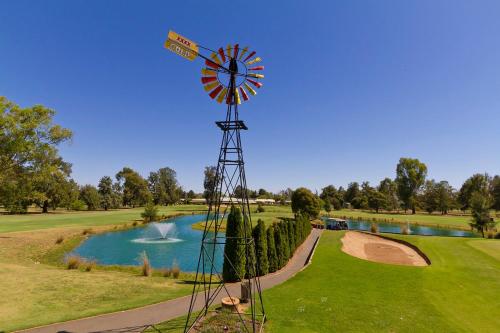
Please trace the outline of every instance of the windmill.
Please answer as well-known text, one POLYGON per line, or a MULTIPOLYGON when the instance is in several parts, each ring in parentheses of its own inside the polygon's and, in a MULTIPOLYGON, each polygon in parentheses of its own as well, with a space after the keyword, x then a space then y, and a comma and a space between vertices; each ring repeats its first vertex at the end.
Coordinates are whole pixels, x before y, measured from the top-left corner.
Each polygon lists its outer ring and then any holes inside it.
MULTIPOLYGON (((225 283, 220 267, 220 257, 228 240, 220 230, 227 218, 230 206, 238 206, 242 214, 243 230, 243 237, 232 237, 237 246, 244 247, 245 258, 255 258, 255 245, 251 233, 252 225, 240 132, 249 129, 239 117, 238 106, 257 94, 256 90, 262 87, 262 83, 264 66, 258 64, 263 60, 247 47, 240 48, 239 44, 230 44, 215 51, 200 45, 170 30, 165 46, 169 50, 191 61, 199 57, 205 60, 202 72, 201 83, 211 99, 227 105, 225 120, 215 122, 222 134, 213 190, 208 201, 209 208, 206 217, 195 279, 184 332, 197 331, 203 321, 207 319, 214 305, 219 303, 222 297, 230 301, 236 310, 232 313, 240 323, 240 329, 245 332, 261 332, 266 317, 262 300, 261 287, 255 260, 246 260, 246 276, 238 276, 239 283, 225 283), (236 295, 241 291, 247 304, 247 309, 239 312, 236 295), (207 51, 208 56, 201 54, 200 49, 207 51)), ((224 254, 225 265, 232 265, 230 258, 224 254)))

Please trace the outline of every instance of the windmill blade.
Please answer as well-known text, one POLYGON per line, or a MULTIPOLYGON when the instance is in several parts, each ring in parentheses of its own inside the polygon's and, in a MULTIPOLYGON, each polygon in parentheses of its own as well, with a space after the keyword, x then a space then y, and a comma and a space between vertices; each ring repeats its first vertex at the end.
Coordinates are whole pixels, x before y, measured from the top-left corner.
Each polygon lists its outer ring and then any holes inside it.
POLYGON ((260 88, 264 85, 260 82, 255 81, 251 79, 247 78, 247 82, 248 81, 254 85, 255 87, 260 88))
POLYGON ((214 62, 220 65, 221 65, 221 61, 220 61, 217 53, 213 52, 210 57, 212 58, 214 62))
POLYGON ((226 54, 229 59, 232 58, 231 53, 232 48, 231 44, 228 44, 226 48, 226 50, 227 54, 226 54))
POLYGON ((235 44, 234 49, 234 59, 237 59, 239 50, 239 44, 235 44))
POLYGON ((217 69, 221 66, 216 63, 210 60, 206 59, 205 62, 206 66, 216 69, 217 69))
POLYGON ((264 70, 264 66, 256 66, 254 67, 247 69, 249 70, 264 70))
POLYGON ((202 68, 202 75, 207 76, 216 76, 217 72, 213 69, 207 68, 202 68))
POLYGON ((243 88, 244 87, 239 87, 239 89, 243 98, 244 101, 248 101, 249 99, 249 98, 246 92, 243 88))
POLYGON ((262 74, 252 73, 248 73, 247 76, 257 78, 264 78, 264 75, 262 74))
POLYGON ((241 60, 244 55, 248 50, 249 47, 247 46, 242 49, 239 57, 238 60, 241 60))
POLYGON ((214 81, 216 82, 213 82, 204 86, 204 90, 208 92, 209 91, 210 91, 217 86, 220 85, 218 81, 214 81))
POLYGON ((213 100, 223 89, 223 86, 219 84, 209 95, 213 100))
POLYGON ((222 59, 222 62, 225 63, 226 61, 226 56, 225 56, 223 48, 221 48, 223 47, 219 48, 218 52, 222 59))
POLYGON ((227 88, 223 88, 221 92, 218 96, 216 100, 218 103, 222 103, 222 102, 224 99, 227 93, 227 88))
POLYGON ((245 82, 244 85, 245 87, 250 93, 251 94, 255 96, 258 93, 245 82))
POLYGON ((236 89, 233 91, 235 92, 235 96, 236 102, 237 104, 241 104, 241 100, 240 96, 239 91, 240 90, 236 89))
POLYGON ((217 77, 213 76, 209 77, 203 77, 201 78, 201 82, 204 84, 212 82, 217 81, 217 77))
POLYGON ((245 62, 256 54, 256 53, 257 52, 253 51, 242 61, 245 62))
POLYGON ((251 65, 258 62, 262 61, 263 60, 259 57, 256 57, 256 58, 250 61, 246 62, 247 65, 251 65))

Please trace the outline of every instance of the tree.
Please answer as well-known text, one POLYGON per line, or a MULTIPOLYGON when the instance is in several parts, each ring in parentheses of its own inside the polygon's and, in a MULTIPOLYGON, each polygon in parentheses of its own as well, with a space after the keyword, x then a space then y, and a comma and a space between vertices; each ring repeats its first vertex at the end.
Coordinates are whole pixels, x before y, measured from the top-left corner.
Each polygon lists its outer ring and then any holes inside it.
POLYGON ((119 182, 115 182, 112 186, 112 190, 111 207, 112 208, 117 209, 115 208, 120 208, 123 202, 123 199, 122 188, 119 182))
POLYGON ((286 262, 288 258, 285 257, 285 253, 283 235, 282 231, 280 227, 279 223, 275 223, 274 225, 273 223, 274 233, 274 238, 277 258, 278 270, 282 268, 286 262))
POLYGON ((275 241, 274 230, 276 229, 272 225, 267 228, 266 234, 267 238, 267 253, 269 269, 269 272, 272 273, 278 270, 279 268, 279 263, 277 254, 276 250, 275 241))
POLYGON ((153 200, 156 205, 168 205, 173 204, 179 201, 180 196, 178 183, 176 177, 176 171, 168 167, 164 167, 155 172, 151 172, 148 178, 148 187, 153 197, 153 200))
POLYGON ((456 203, 455 192, 452 186, 446 181, 442 181, 436 184, 436 189, 437 203, 438 209, 443 215, 448 213, 449 210, 456 207, 456 203))
POLYGON ((10 213, 19 213, 26 212, 29 205, 35 203, 43 207, 46 212, 50 204, 54 207, 55 201, 60 200, 62 177, 66 182, 71 171, 70 165, 59 156, 57 146, 62 143, 71 139, 72 135, 71 131, 53 123, 54 111, 40 105, 26 108, 22 108, 1 96, 0 97, 0 202, 10 213), (54 177, 45 178, 50 175, 54 175, 54 177))
POLYGON ((438 198, 438 194, 436 182, 433 180, 429 180, 425 182, 424 188, 422 196, 422 202, 424 207, 426 211, 430 214, 435 211, 438 210, 439 206, 438 198))
POLYGON ((473 193, 476 192, 486 193, 489 189, 490 177, 486 174, 475 174, 467 179, 462 186, 459 191, 458 200, 461 205, 461 209, 465 210, 471 207, 470 203, 473 193))
POLYGON ((288 234, 288 238, 290 251, 290 257, 292 257, 294 252, 298 245, 297 246, 295 235, 295 225, 293 220, 291 219, 287 219, 289 220, 286 220, 288 234))
POLYGON ((268 256, 267 239, 266 228, 264 222, 260 219, 259 219, 256 226, 253 231, 253 236, 255 244, 256 259, 257 265, 256 264, 257 270, 257 276, 261 276, 267 274, 269 271, 269 263, 268 256))
POLYGON ((141 214, 141 218, 142 216, 144 220, 148 222, 154 221, 158 219, 158 207, 151 201, 147 203, 143 212, 141 214))
POLYGON ((204 191, 203 195, 208 205, 211 206, 211 201, 213 198, 213 194, 215 190, 216 184, 216 174, 217 168, 214 166, 206 166, 204 172, 204 191))
POLYGON ((469 203, 470 205, 472 216, 472 222, 470 223, 471 227, 475 229, 480 232, 484 238, 484 231, 494 227, 496 223, 491 219, 489 211, 490 207, 490 201, 487 194, 483 192, 475 191, 472 195, 469 203))
POLYGON ((492 179, 491 184, 491 188, 492 204, 492 208, 496 210, 496 211, 500 210, 500 176, 498 175, 497 175, 492 179))
POLYGON ((303 188, 299 188, 293 192, 291 200, 292 202, 292 211, 296 214, 300 214, 308 216, 310 218, 316 218, 319 214, 321 207, 320 201, 311 191, 307 189, 302 187, 303 188))
POLYGON ((100 199, 98 191, 94 186, 90 185, 86 185, 81 187, 80 192, 80 200, 81 200, 87 205, 87 209, 90 210, 95 210, 99 207, 100 203, 100 199))
POLYGON ((426 165, 417 159, 405 158, 401 158, 397 166, 396 171, 397 176, 395 182, 396 182, 399 196, 403 203, 405 210, 411 209, 413 215, 416 211, 416 197, 418 192, 424 183, 427 173, 427 169, 426 165))
POLYGON ((368 201, 369 208, 373 209, 378 213, 380 209, 386 209, 389 205, 388 197, 384 194, 383 193, 373 189, 369 192, 368 201))
POLYGON ((387 203, 386 209, 391 211, 399 208, 399 202, 397 194, 397 185, 394 181, 389 178, 384 178, 380 183, 377 189, 381 193, 386 197, 387 203))
POLYGON ((330 210, 331 210, 332 205, 334 209, 338 210, 342 208, 342 201, 343 201, 336 188, 332 185, 329 185, 322 189, 320 196, 320 197, 325 203, 325 208, 330 206, 330 210))
POLYGON ((113 203, 112 200, 113 194, 113 190, 112 186, 113 186, 111 177, 107 176, 105 176, 100 179, 98 186, 98 192, 100 196, 100 206, 106 211, 111 207, 113 203))
POLYGON ((239 281, 245 276, 246 258, 245 248, 243 239, 244 235, 244 227, 242 214, 240 208, 236 206, 232 206, 227 219, 226 232, 226 243, 224 249, 223 278, 225 282, 234 282, 239 281))
POLYGON ((351 182, 353 183, 349 183, 347 190, 345 191, 344 198, 344 202, 352 204, 355 198, 360 196, 360 192, 359 185, 357 182, 351 182))
POLYGON ((116 174, 116 178, 120 185, 123 189, 123 193, 122 197, 124 206, 142 206, 151 200, 151 194, 148 189, 148 185, 147 181, 131 168, 125 167, 121 171, 116 174))

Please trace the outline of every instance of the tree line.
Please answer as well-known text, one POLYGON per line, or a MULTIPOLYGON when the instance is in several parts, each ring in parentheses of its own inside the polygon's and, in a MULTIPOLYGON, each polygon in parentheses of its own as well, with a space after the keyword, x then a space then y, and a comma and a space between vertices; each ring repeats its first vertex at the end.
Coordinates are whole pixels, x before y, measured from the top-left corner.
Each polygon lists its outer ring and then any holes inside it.
POLYGON ((427 166, 417 159, 407 158, 401 158, 396 168, 396 179, 385 178, 376 186, 371 186, 369 182, 351 182, 346 189, 329 185, 323 188, 319 196, 323 201, 323 206, 326 211, 337 210, 348 207, 359 209, 366 209, 392 211, 401 210, 411 210, 413 214, 419 209, 429 213, 438 212, 444 215, 452 210, 459 209, 465 211, 471 209, 478 200, 482 200, 487 209, 500 210, 500 175, 492 177, 487 174, 475 174, 466 180, 458 191, 445 180, 437 181, 433 179, 427 179, 427 166))

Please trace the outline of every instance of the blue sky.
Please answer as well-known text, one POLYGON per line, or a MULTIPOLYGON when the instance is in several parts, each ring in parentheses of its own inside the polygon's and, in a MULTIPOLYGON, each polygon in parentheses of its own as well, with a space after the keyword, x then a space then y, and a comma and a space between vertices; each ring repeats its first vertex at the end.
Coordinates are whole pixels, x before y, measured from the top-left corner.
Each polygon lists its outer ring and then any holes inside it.
POLYGON ((17 1, 2 1, 0 11, 0 94, 23 106, 42 104, 57 111, 56 122, 75 131, 73 142, 60 148, 62 156, 73 165, 73 177, 80 183, 96 183, 101 176, 114 174, 124 166, 130 166, 144 175, 163 166, 175 168, 183 188, 201 190, 203 167, 216 162, 221 134, 213 122, 222 119, 225 108, 209 99, 200 82, 201 61, 189 62, 163 49, 163 43, 170 28, 203 45, 215 48, 236 42, 253 47, 263 59, 266 67, 264 85, 257 96, 241 107, 241 116, 251 129, 243 135, 248 183, 251 188, 263 187, 275 191, 288 187, 304 186, 319 190, 327 184, 344 185, 353 180, 377 183, 386 176, 394 177, 397 162, 401 156, 418 158, 427 164, 430 178, 449 180, 456 187, 475 172, 500 173, 500 19, 500 1, 199 1, 17 1))

